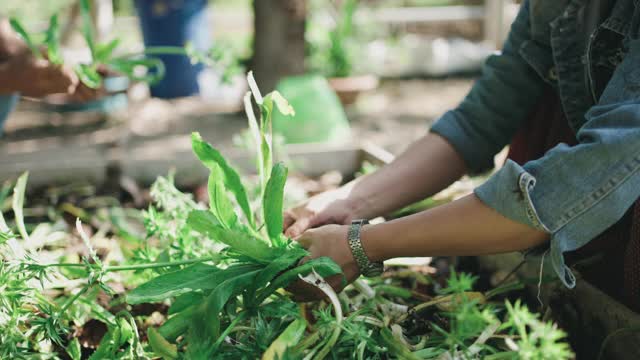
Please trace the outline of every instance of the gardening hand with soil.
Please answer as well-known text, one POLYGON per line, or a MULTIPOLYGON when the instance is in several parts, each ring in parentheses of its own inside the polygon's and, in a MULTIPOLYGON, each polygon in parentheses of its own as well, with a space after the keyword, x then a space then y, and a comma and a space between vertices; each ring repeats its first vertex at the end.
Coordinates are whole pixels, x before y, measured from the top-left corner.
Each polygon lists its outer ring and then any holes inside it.
MULTIPOLYGON (((285 230, 288 234, 305 231, 296 239, 310 251, 312 258, 329 256, 342 267, 349 281, 353 281, 358 275, 347 241, 348 225, 332 225, 311 229, 315 226, 328 223, 345 224, 350 218, 371 218, 387 214, 440 191, 457 179, 465 172, 464 161, 447 141, 435 134, 428 134, 410 147, 392 163, 376 172, 367 176, 335 193, 340 194, 342 190, 349 195, 333 203, 323 198, 325 206, 318 209, 313 198, 307 204, 290 211, 289 217, 298 216, 294 221, 285 221, 285 230), (345 209, 351 209, 348 215, 344 214, 345 209)), ((397 257, 464 255, 477 255, 507 252, 528 249, 548 241, 548 233, 506 218, 480 201, 475 195, 469 195, 451 203, 381 224, 364 226, 361 233, 361 243, 369 260, 375 262, 397 257)))
POLYGON ((63 93, 72 94, 76 91, 79 83, 78 78, 72 69, 66 66, 54 64, 47 59, 35 57, 24 43, 14 32, 6 19, 1 19, 0 24, 0 94, 9 94, 18 92, 25 96, 32 97, 41 97, 51 94, 63 93))

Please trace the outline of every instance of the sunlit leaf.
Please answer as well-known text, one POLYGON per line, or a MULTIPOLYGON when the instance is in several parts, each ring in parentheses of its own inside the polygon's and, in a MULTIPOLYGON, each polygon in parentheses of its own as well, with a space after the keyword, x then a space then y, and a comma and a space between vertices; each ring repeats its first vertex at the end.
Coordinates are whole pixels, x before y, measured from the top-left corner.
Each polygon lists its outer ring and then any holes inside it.
POLYGON ((307 324, 305 320, 300 318, 293 321, 278 337, 269 347, 262 356, 262 360, 274 360, 281 359, 286 350, 291 347, 297 345, 304 335, 307 324))
POLYGON ((219 222, 226 228, 231 228, 235 226, 237 222, 237 217, 234 210, 234 206, 230 199, 228 198, 226 188, 224 184, 224 175, 221 169, 218 165, 213 165, 209 168, 211 170, 208 181, 208 189, 211 212, 215 215, 219 222))
POLYGON ((40 50, 38 46, 27 32, 20 21, 15 18, 10 18, 10 24, 13 29, 23 40, 29 48, 34 56, 37 58, 41 58, 40 50))
POLYGON ((203 140, 199 133, 192 133, 192 147, 194 152, 203 164, 210 169, 215 165, 220 167, 224 176, 224 183, 226 188, 233 193, 238 203, 251 226, 254 226, 253 214, 250 207, 248 197, 244 186, 237 171, 227 163, 226 159, 215 149, 209 144, 203 140))
POLYGON ((150 345, 155 354, 165 360, 178 358, 178 354, 176 345, 170 343, 163 337, 158 332, 155 328, 151 327, 147 329, 147 333, 150 345))
POLYGON ((49 61, 55 64, 62 64, 63 61, 59 46, 60 42, 59 37, 59 28, 58 17, 56 13, 55 15, 51 16, 48 29, 47 28, 46 35, 45 44, 47 48, 47 53, 49 61))
POLYGON ((26 229, 24 221, 24 216, 23 214, 25 191, 29 173, 25 171, 18 179, 14 188, 12 205, 15 216, 15 221, 21 236, 26 242, 29 242, 29 235, 26 229))
POLYGON ((240 254, 247 256, 256 261, 267 263, 277 257, 277 252, 274 248, 270 248, 267 243, 243 231, 232 229, 224 229, 221 225, 216 224, 217 220, 211 212, 200 210, 194 210, 189 215, 187 223, 192 229, 212 239, 228 245, 230 249, 240 254))

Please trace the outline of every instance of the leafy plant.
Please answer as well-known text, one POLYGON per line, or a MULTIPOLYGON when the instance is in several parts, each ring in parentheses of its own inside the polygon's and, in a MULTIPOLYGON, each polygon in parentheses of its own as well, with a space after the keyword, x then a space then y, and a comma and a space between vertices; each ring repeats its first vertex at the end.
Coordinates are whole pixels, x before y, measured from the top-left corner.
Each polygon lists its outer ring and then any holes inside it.
POLYGON ((312 64, 328 77, 345 77, 351 75, 353 68, 353 57, 352 50, 353 44, 350 43, 353 33, 354 16, 358 4, 358 0, 343 0, 335 2, 334 8, 331 12, 335 25, 327 34, 325 26, 318 26, 318 33, 311 32, 307 39, 309 44, 309 48, 312 64))
MULTIPOLYGON (((222 80, 226 80, 238 70, 235 60, 230 58, 227 52, 214 46, 207 54, 196 50, 190 43, 183 47, 164 46, 160 47, 147 47, 142 54, 129 54, 116 56, 115 54, 120 42, 117 38, 105 43, 96 42, 93 20, 91 14, 90 0, 80 0, 81 32, 91 56, 91 62, 74 65, 74 70, 82 83, 91 88, 99 88, 102 83, 102 70, 119 72, 132 80, 155 84, 163 78, 165 73, 164 63, 160 59, 152 56, 163 54, 188 56, 193 63, 202 63, 208 66, 220 65, 224 70, 222 80)), ((49 25, 44 34, 29 34, 19 19, 11 18, 10 23, 15 31, 25 42, 35 57, 41 58, 43 54, 41 47, 45 49, 47 59, 55 64, 62 64, 63 60, 60 49, 60 40, 58 18, 57 14, 50 18, 49 25)))
MULTIPOLYGON (((174 359, 253 359, 261 355, 262 359, 474 359, 570 359, 573 355, 562 332, 553 325, 542 321, 519 302, 488 303, 499 292, 479 293, 472 288, 477 277, 452 271, 446 287, 428 293, 419 289, 434 282, 426 276, 409 270, 405 275, 356 281, 339 295, 322 278, 341 274, 341 268, 326 257, 299 263, 309 252, 282 235, 282 202, 287 173, 282 163, 273 164, 270 117, 274 110, 292 114, 293 110, 277 92, 262 96, 249 73, 250 93, 244 98, 257 156, 258 192, 247 191, 243 178, 214 147, 196 133, 192 134, 192 150, 210 172, 208 181, 209 205, 205 206, 175 187, 172 176, 159 178, 150 190, 155 202, 139 216, 148 236, 139 235, 126 226, 120 210, 111 209, 109 228, 123 238, 114 253, 124 253, 124 258, 116 261, 96 248, 101 230, 92 235, 76 220, 74 235, 69 229, 64 235, 64 244, 74 237, 82 244, 82 256, 51 254, 62 247, 53 229, 29 228, 23 219, 27 173, 16 182, 11 203, 14 217, 11 225, 0 215, 0 358, 143 359, 153 358, 174 359), (299 279, 324 291, 329 301, 298 306, 282 288, 299 279), (104 333, 89 351, 77 333, 93 321, 102 324, 104 333), (135 310, 145 303, 155 309, 154 315, 141 315, 135 310), (251 96, 259 106, 260 120, 253 113, 251 96)), ((9 195, 10 187, 0 189, 0 201, 9 195)), ((90 217, 94 224, 106 220, 90 217)))

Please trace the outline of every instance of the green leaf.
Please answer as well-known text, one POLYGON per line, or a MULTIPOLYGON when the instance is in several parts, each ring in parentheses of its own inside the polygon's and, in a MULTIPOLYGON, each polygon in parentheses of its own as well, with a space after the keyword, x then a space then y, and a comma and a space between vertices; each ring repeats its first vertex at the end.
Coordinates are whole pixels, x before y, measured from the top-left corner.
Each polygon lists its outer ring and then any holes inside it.
POLYGON ((161 335, 166 339, 170 341, 175 341, 175 339, 184 334, 185 334, 193 322, 194 314, 200 309, 199 304, 188 307, 168 319, 158 330, 161 335))
POLYGON ((272 168, 273 157, 272 154, 272 148, 270 138, 267 138, 262 128, 261 129, 261 137, 260 151, 259 156, 261 157, 261 161, 262 169, 260 169, 261 181, 261 195, 263 196, 270 176, 270 172, 272 168))
POLYGON ((97 47, 94 62, 99 63, 108 63, 113 53, 117 47, 120 43, 120 39, 118 37, 107 43, 102 44, 98 44, 97 47))
POLYGON ((149 340, 149 344, 156 355, 160 357, 165 360, 170 359, 178 359, 178 354, 176 345, 169 343, 155 328, 151 327, 147 331, 148 338, 149 340))
POLYGON ((77 64, 74 69, 80 80, 84 84, 89 88, 96 89, 100 87, 102 83, 102 79, 101 75, 97 72, 95 68, 89 65, 85 64, 77 64))
POLYGON ((27 182, 29 173, 25 171, 18 179, 14 188, 12 203, 12 207, 15 215, 15 221, 18 228, 20 234, 24 241, 29 242, 29 235, 27 231, 25 226, 23 212, 25 192, 27 182))
POLYGON ((126 336, 123 336, 121 326, 120 328, 121 322, 117 325, 108 327, 108 331, 103 337, 95 352, 91 356, 88 360, 95 360, 108 359, 115 358, 115 354, 124 343, 123 339, 126 339, 126 336))
POLYGON ((29 48, 34 56, 34 57, 38 58, 42 58, 40 51, 37 44, 33 40, 27 32, 20 21, 15 18, 10 18, 10 24, 13 29, 23 40, 29 48))
POLYGON ((57 14, 52 16, 51 16, 48 29, 47 28, 45 42, 47 49, 48 60, 54 64, 62 64, 63 61, 59 46, 60 42, 59 37, 59 27, 58 18, 57 14))
POLYGON ((280 238, 283 231, 283 205, 284 189, 287 178, 287 169, 282 163, 278 163, 272 168, 270 177, 266 185, 263 201, 263 215, 268 234, 272 242, 272 244, 277 245, 280 238))
POLYGON ((401 360, 419 360, 419 358, 410 351, 405 345, 395 338, 390 330, 384 327, 380 332, 380 336, 383 344, 387 347, 389 353, 401 360))
POLYGON ((253 216, 246 191, 236 170, 228 164, 222 155, 208 143, 203 140, 199 133, 192 133, 192 147, 195 154, 206 167, 210 169, 215 165, 219 166, 224 175, 224 183, 227 189, 233 193, 237 202, 243 211, 250 225, 253 227, 255 226, 253 216))
POLYGON ((276 339, 269 347, 262 356, 262 360, 272 360, 281 359, 287 349, 298 344, 304 335, 307 325, 306 320, 300 318, 293 321, 276 339))
POLYGON ((202 292, 204 293, 198 292, 191 292, 185 293, 177 297, 168 310, 168 314, 171 315, 178 313, 194 305, 201 303, 204 299, 206 291, 202 292))
MULTIPOLYGON (((269 102, 275 104, 280 113, 285 116, 295 116, 295 111, 293 107, 289 103, 278 91, 274 91, 270 93, 265 97, 265 102, 269 102)), ((274 105, 271 105, 271 112, 274 105)))
POLYGON ((69 356, 72 360, 81 360, 81 347, 78 338, 74 338, 69 344, 66 349, 66 351, 69 356))
POLYGON ((226 228, 233 228, 237 223, 237 217, 234 210, 234 205, 228 197, 223 178, 225 178, 221 169, 218 165, 212 165, 208 181, 208 189, 210 205, 210 210, 216 217, 221 224, 226 228))
POLYGON ((194 291, 212 289, 222 280, 221 276, 222 270, 212 265, 200 264, 196 264, 180 270, 160 275, 130 291, 126 296, 128 304, 136 304, 150 302, 159 302, 171 297, 194 291))
MULTIPOLYGON (((259 293, 256 297, 257 299, 256 304, 260 304, 269 296, 277 290, 290 284, 290 283, 299 279, 299 275, 302 276, 309 274, 313 270, 315 270, 317 274, 324 278, 342 273, 341 267, 328 257, 322 257, 313 259, 295 268, 285 272, 270 283, 270 285, 259 293)), ((343 276, 342 283, 347 283, 343 276)))
POLYGON ((193 230, 207 236, 212 239, 228 245, 234 251, 262 263, 269 263, 279 254, 265 242, 245 232, 231 229, 226 229, 217 223, 217 220, 211 212, 203 210, 192 210, 188 217, 187 223, 193 230))
MULTIPOLYGON (((282 272, 288 270, 297 264, 301 259, 309 254, 306 250, 300 247, 296 247, 289 249, 273 261, 260 271, 250 289, 249 294, 254 294, 255 290, 265 285, 271 281, 282 272)), ((258 303, 253 305, 259 305, 258 303)))
POLYGON ((231 297, 239 294, 253 282, 260 270, 255 270, 251 271, 247 271, 241 274, 233 273, 226 274, 226 280, 219 284, 211 293, 207 298, 204 305, 205 313, 205 318, 211 325, 211 332, 214 338, 219 337, 220 325, 220 320, 219 313, 227 302, 231 297))
POLYGON ((96 60, 96 48, 94 38, 93 19, 92 21, 91 9, 90 5, 89 0, 80 0, 80 10, 82 22, 81 30, 86 43, 90 50, 92 60, 96 60))
POLYGON ((142 82, 152 85, 156 84, 164 77, 166 70, 164 63, 159 58, 142 58, 140 59, 111 59, 107 64, 110 68, 127 76, 130 80, 142 82), (136 68, 140 67, 147 69, 143 75, 138 75, 136 68))

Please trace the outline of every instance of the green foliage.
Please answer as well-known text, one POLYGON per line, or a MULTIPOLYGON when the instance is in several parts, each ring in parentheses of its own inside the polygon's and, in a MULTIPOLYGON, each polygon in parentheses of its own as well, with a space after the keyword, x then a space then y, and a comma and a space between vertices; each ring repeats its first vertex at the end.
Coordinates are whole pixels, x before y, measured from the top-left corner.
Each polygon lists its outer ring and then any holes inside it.
MULTIPOLYGON (((475 277, 452 270, 447 286, 428 302, 420 303, 415 288, 402 280, 377 278, 367 282, 360 280, 338 297, 323 278, 343 277, 341 268, 329 258, 312 259, 300 264, 309 252, 282 235, 282 207, 287 170, 281 163, 270 167, 255 199, 250 199, 239 174, 216 149, 194 133, 192 142, 194 153, 210 171, 208 186, 210 201, 208 208, 175 188, 172 175, 159 178, 150 190, 155 202, 139 217, 146 230, 146 237, 128 228, 120 216, 111 231, 127 234, 120 249, 127 261, 118 262, 101 254, 97 234, 89 235, 78 219, 75 231, 82 241, 83 253, 74 261, 51 263, 39 258, 40 248, 56 246, 37 229, 28 234, 24 222, 23 211, 27 174, 21 176, 14 187, 12 202, 18 236, 0 217, 0 358, 56 358, 64 355, 76 360, 88 356, 72 329, 81 329, 90 319, 102 323, 107 330, 89 359, 213 359, 253 359, 262 355, 263 359, 400 359, 456 359, 477 358, 570 359, 573 355, 564 340, 565 334, 553 325, 542 321, 519 303, 487 304, 485 294, 473 292, 475 277), (321 290, 329 300, 300 310, 283 289, 299 279, 321 290), (142 303, 157 303, 157 310, 170 303, 159 327, 132 312, 142 303), (123 284, 129 291, 121 290, 116 297, 115 284, 123 284), (111 295, 108 305, 98 300, 111 295), (54 298, 43 295, 53 291, 58 295, 54 298), (73 284, 68 290, 59 284, 73 284)), ((271 132, 268 118, 274 110, 289 111, 285 101, 272 93, 263 98, 253 83, 254 97, 261 108, 261 120, 254 123, 260 143, 256 143, 257 158, 269 160, 271 132)), ((0 201, 10 193, 9 188, 0 191, 0 201)), ((421 286, 433 282, 420 280, 421 286)), ((258 173, 265 163, 258 163, 258 173)))
POLYGON ((234 194, 235 199, 241 208, 246 218, 250 225, 254 225, 253 213, 250 206, 246 190, 237 171, 227 163, 226 159, 215 149, 209 144, 204 141, 199 133, 192 133, 192 147, 194 152, 203 164, 212 171, 219 169, 221 170, 222 180, 226 189, 234 194))
MULTIPOLYGON (((114 39, 105 43, 101 43, 96 40, 93 19, 91 15, 91 2, 87 0, 80 0, 80 14, 81 18, 80 31, 91 54, 91 62, 86 64, 78 64, 74 66, 74 70, 82 83, 91 88, 99 88, 102 84, 102 76, 100 72, 104 70, 114 71, 127 77, 131 80, 155 84, 163 78, 165 73, 164 63, 158 58, 151 56, 161 54, 180 55, 187 56, 194 63, 200 63, 211 67, 220 65, 223 69, 223 79, 227 80, 238 71, 238 66, 235 60, 230 58, 227 51, 218 47, 213 47, 206 53, 196 50, 192 45, 188 44, 184 47, 149 47, 141 54, 134 54, 115 56, 120 40, 114 39), (139 68, 146 71, 139 72, 139 68)), ((45 48, 48 60, 57 65, 64 64, 60 48, 60 30, 57 13, 50 18, 48 27, 41 42, 36 41, 40 34, 33 36, 28 33, 20 20, 16 18, 11 18, 10 23, 13 29, 25 42, 36 58, 42 58, 41 47, 45 48)))
POLYGON ((262 357, 263 360, 272 360, 281 359, 287 350, 287 349, 297 345, 302 338, 306 329, 307 323, 304 319, 296 319, 287 327, 269 347, 265 352, 262 357))
POLYGON ((287 177, 287 168, 282 164, 280 163, 273 166, 270 177, 266 185, 263 202, 263 216, 269 237, 273 243, 281 246, 281 241, 283 229, 283 207, 284 189, 287 177))
POLYGON ((331 13, 334 14, 334 26, 327 34, 325 26, 316 25, 318 28, 316 32, 310 31, 307 38, 311 55, 311 61, 326 77, 345 77, 351 75, 353 71, 353 57, 352 44, 354 16, 358 5, 358 0, 345 0, 338 3, 331 13))

